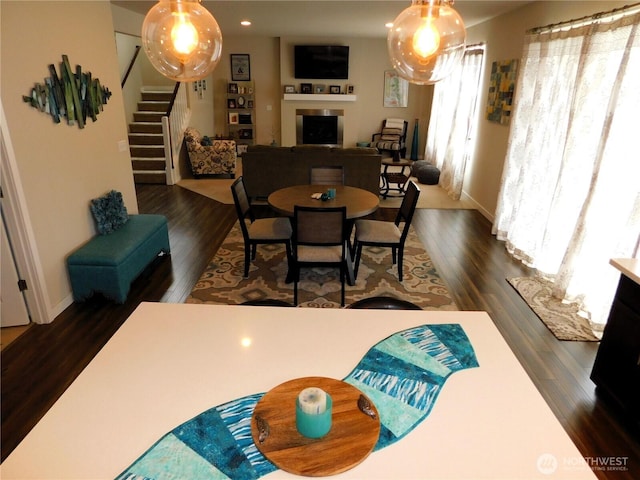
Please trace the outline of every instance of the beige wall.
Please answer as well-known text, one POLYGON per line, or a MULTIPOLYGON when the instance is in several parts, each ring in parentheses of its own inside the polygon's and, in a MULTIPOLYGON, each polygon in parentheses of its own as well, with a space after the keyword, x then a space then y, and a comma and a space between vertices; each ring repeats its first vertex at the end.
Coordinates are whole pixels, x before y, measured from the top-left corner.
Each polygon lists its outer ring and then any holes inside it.
MULTIPOLYGON (((127 140, 127 128, 114 35, 114 31, 139 35, 143 17, 110 5, 108 1, 30 2, 3 0, 0 4, 1 65, 0 80, 2 102, 34 236, 34 246, 41 260, 51 319, 72 301, 64 260, 67 254, 96 233, 88 207, 89 200, 113 188, 122 191, 129 211, 136 214, 137 206, 128 149, 120 151, 118 143, 127 140), (73 67, 77 64, 92 72, 113 94, 96 122, 89 121, 84 129, 53 123, 50 117, 23 103, 21 97, 48 75, 47 65, 60 63, 62 53, 68 55, 73 67)), ((289 110, 294 104, 282 100, 282 84, 300 84, 291 77, 291 45, 296 42, 343 42, 351 46, 351 68, 348 83, 355 85, 357 101, 349 105, 346 145, 368 139, 386 117, 402 117, 409 121, 411 138, 414 118, 420 118, 420 155, 424 150, 432 87, 411 85, 408 108, 390 109, 382 107, 383 73, 389 66, 385 41, 381 39, 332 38, 328 39, 239 37, 224 37, 223 56, 218 67, 208 80, 208 88, 203 100, 191 99, 193 125, 210 135, 226 133, 226 83, 230 78, 229 53, 247 53, 251 55, 252 78, 256 85, 257 143, 271 143, 273 131, 278 142, 290 143, 289 133, 283 142, 280 121, 291 122, 289 110)), ((468 43, 486 42, 487 54, 481 96, 477 150, 468 167, 464 191, 487 217, 493 218, 506 150, 509 128, 486 121, 484 117, 489 70, 493 61, 520 57, 525 32, 528 28, 578 17, 622 6, 624 2, 597 1, 583 2, 537 2, 468 30, 468 43)))
POLYGON ((356 142, 370 140, 372 133, 378 131, 383 119, 389 117, 399 117, 410 121, 409 136, 412 132, 415 118, 421 118, 421 154, 423 150, 431 95, 431 88, 411 85, 409 92, 409 106, 405 108, 384 108, 383 101, 384 70, 390 69, 385 39, 326 38, 275 38, 243 36, 230 36, 223 39, 223 56, 213 75, 215 94, 214 106, 215 114, 215 134, 226 134, 226 90, 230 77, 229 55, 233 53, 246 53, 250 55, 252 80, 255 84, 256 120, 256 143, 269 144, 274 138, 280 145, 295 145, 295 108, 337 108, 345 110, 345 146, 355 146, 356 142), (343 86, 347 84, 355 85, 356 102, 303 102, 283 100, 283 85, 292 84, 298 87, 301 81, 293 78, 292 56, 295 43, 334 43, 350 45, 350 71, 348 80, 334 83, 343 86))
MULTIPOLYGON (((403 118, 409 122, 408 139, 410 155, 411 137, 415 120, 420 117, 424 110, 425 100, 425 92, 430 91, 430 87, 409 85, 408 106, 401 108, 389 108, 383 106, 384 71, 392 68, 388 57, 386 39, 366 38, 319 38, 291 37, 281 39, 280 52, 280 72, 282 83, 294 85, 299 92, 301 82, 316 83, 312 80, 300 80, 293 77, 293 53, 295 44, 338 44, 350 46, 349 73, 349 80, 331 82, 344 88, 347 83, 355 87, 356 102, 288 101, 282 100, 282 145, 295 145, 295 109, 309 109, 320 108, 344 110, 344 147, 354 147, 358 141, 370 141, 372 133, 379 132, 383 118, 403 118)), ((317 83, 330 83, 324 80, 317 83)))
MULTIPOLYGON (((356 142, 370 140, 372 133, 378 131, 384 118, 393 117, 403 118, 409 121, 408 142, 410 147, 415 119, 419 119, 420 140, 419 157, 423 154, 433 87, 410 85, 408 108, 384 108, 383 102, 384 71, 391 68, 385 39, 318 37, 282 38, 249 36, 223 36, 223 52, 220 62, 207 81, 207 89, 202 100, 190 94, 192 114, 190 124, 206 135, 226 135, 227 129, 226 92, 230 76, 230 54, 241 53, 250 55, 251 69, 251 78, 255 85, 256 143, 268 144, 274 139, 281 145, 295 145, 294 114, 290 112, 298 108, 342 108, 346 110, 345 129, 345 146, 354 146, 356 142), (284 102, 283 97, 283 84, 299 85, 300 81, 293 78, 292 56, 294 43, 338 43, 350 46, 350 79, 337 83, 354 85, 358 100, 354 102, 332 102, 326 105, 319 102, 284 102)), ((115 31, 139 36, 144 17, 119 7, 112 6, 115 31)))
POLYGON ((118 142, 128 141, 110 8, 108 1, 66 2, 28 2, 3 0, 0 5, 1 37, 1 97, 7 123, 6 127, 13 149, 34 237, 34 247, 41 261, 43 280, 48 293, 48 309, 51 320, 72 302, 65 260, 68 254, 96 233, 89 209, 89 200, 113 189, 121 191, 130 213, 137 213, 137 203, 128 148, 120 151, 118 142), (72 68, 79 64, 84 71, 91 71, 113 94, 95 122, 88 120, 84 129, 62 123, 56 125, 50 116, 22 102, 22 95, 28 95, 35 83, 44 83, 44 78, 49 76, 48 65, 54 63, 58 72, 63 53, 68 55, 72 68))
POLYGON ((467 168, 464 185, 464 193, 476 202, 478 209, 488 218, 493 220, 498 197, 503 166, 506 154, 509 131, 509 127, 488 121, 485 114, 489 79, 491 66, 494 61, 498 61, 521 58, 525 33, 528 29, 581 17, 623 6, 626 2, 606 1, 543 1, 533 3, 507 14, 468 29, 468 44, 486 42, 485 67, 481 90, 481 100, 478 125, 478 140, 475 154, 467 168))
POLYGON ((220 62, 212 74, 214 101, 213 105, 215 114, 213 131, 208 134, 224 135, 228 134, 227 125, 227 84, 231 81, 230 54, 250 54, 250 64, 251 80, 254 84, 255 120, 256 124, 255 139, 257 143, 267 144, 271 142, 271 131, 280 127, 273 120, 279 112, 278 93, 276 87, 279 81, 279 70, 278 39, 269 37, 245 36, 223 36, 223 50, 220 62))
MULTIPOLYGON (((163 76, 155 70, 142 48, 141 49, 132 72, 132 78, 128 79, 123 90, 128 123, 133 120, 133 114, 137 109, 137 103, 140 99, 140 87, 159 87, 163 89, 174 87, 175 82, 163 76)), ((131 53, 135 45, 143 46, 140 36, 144 19, 144 15, 134 13, 124 8, 112 5, 113 28, 117 34, 118 58, 120 65, 128 64, 131 58, 131 53)), ((196 95, 192 88, 187 89, 187 93, 190 110, 190 124, 200 129, 203 134, 209 134, 213 129, 213 90, 211 86, 211 75, 206 80, 208 88, 203 93, 202 97, 196 95)), ((183 163, 188 162, 185 157, 183 163)))

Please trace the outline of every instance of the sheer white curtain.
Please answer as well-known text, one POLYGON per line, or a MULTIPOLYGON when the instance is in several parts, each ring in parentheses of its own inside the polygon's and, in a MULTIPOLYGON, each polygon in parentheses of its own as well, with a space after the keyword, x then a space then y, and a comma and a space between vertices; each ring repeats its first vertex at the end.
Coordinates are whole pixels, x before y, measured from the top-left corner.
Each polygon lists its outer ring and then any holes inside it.
POLYGON ((435 84, 424 158, 441 170, 439 184, 451 197, 457 200, 461 197, 463 179, 467 161, 471 154, 474 142, 475 118, 484 53, 484 45, 467 47, 461 63, 450 76, 435 84))
POLYGON ((609 265, 610 258, 636 256, 640 224, 640 156, 638 152, 640 103, 640 14, 636 13, 614 21, 592 24, 566 30, 527 34, 519 75, 507 154, 493 231, 499 239, 506 241, 509 251, 543 275, 554 280, 554 297, 581 303, 595 330, 601 330, 608 314, 620 273, 609 265))

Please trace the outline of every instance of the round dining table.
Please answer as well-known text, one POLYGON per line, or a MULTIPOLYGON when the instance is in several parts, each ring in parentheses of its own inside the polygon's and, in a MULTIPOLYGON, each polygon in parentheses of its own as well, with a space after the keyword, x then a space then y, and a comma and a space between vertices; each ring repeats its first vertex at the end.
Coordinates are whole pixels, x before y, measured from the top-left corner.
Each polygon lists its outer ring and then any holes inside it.
POLYGON ((275 210, 284 215, 293 216, 295 205, 324 208, 346 206, 346 217, 351 220, 362 217, 374 212, 379 207, 379 197, 371 192, 355 187, 339 185, 297 185, 280 189, 270 194, 268 198, 269 205, 275 210), (328 188, 335 188, 336 192, 335 198, 327 200, 315 199, 311 197, 315 193, 325 193, 328 188))

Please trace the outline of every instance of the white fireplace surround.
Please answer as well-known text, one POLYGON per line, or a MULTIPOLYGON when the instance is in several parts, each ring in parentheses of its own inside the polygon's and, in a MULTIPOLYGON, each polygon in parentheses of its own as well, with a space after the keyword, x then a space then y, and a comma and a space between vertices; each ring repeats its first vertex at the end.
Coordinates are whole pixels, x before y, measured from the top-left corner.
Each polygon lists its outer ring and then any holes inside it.
POLYGON ((344 110, 332 109, 296 109, 296 145, 310 144, 337 147, 343 147, 344 125, 344 110), (320 122, 318 131, 309 131, 308 129, 313 127, 313 119, 320 120, 326 118, 326 122, 320 122), (328 127, 330 131, 325 131, 328 127))

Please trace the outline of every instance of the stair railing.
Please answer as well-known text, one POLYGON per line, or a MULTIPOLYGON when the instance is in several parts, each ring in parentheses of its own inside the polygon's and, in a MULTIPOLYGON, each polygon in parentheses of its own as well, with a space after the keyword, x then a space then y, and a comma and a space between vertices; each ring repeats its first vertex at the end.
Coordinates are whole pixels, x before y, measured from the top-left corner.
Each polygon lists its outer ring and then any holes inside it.
POLYGON ((127 69, 121 82, 121 88, 123 88, 132 70, 138 56, 141 47, 138 44, 135 48, 135 52, 134 53, 127 69))
POLYGON ((167 185, 173 185, 180 179, 179 170, 175 168, 179 155, 185 130, 190 119, 191 113, 188 103, 186 83, 176 82, 172 97, 165 116, 162 117, 162 123, 164 146, 166 169, 165 167, 167 185))

